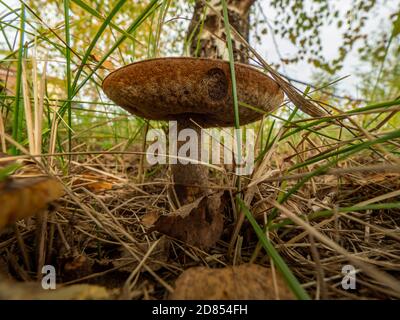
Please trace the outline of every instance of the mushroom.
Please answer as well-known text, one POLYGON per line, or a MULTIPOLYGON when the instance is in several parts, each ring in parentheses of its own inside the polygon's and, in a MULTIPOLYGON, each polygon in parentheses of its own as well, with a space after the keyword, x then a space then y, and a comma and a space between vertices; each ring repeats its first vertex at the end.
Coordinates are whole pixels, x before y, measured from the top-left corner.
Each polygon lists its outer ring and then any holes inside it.
POLYGON ((295 298, 293 294, 282 276, 271 269, 255 264, 244 264, 233 266, 227 266, 223 268, 193 267, 188 268, 179 276, 175 282, 175 289, 169 296, 169 300, 271 300, 275 299, 290 300, 295 298))
MULTIPOLYGON (((132 114, 151 120, 177 120, 177 131, 187 128, 195 130, 198 135, 198 154, 200 159, 201 150, 200 127, 206 128, 215 127, 228 127, 234 125, 234 114, 231 79, 228 61, 214 59, 182 57, 156 58, 133 63, 116 70, 105 78, 102 86, 104 91, 109 98, 132 114)), ((235 63, 236 87, 239 101, 266 111, 272 111, 280 105, 283 99, 283 93, 279 86, 269 77, 255 68, 241 63, 235 63)), ((185 205, 203 197, 210 198, 210 194, 208 178, 208 168, 204 165, 192 163, 182 164, 170 164, 174 183, 174 188, 180 204, 185 205)), ((239 108, 239 117, 241 125, 247 124, 258 120, 262 117, 262 113, 246 108, 239 108)), ((217 234, 208 241, 206 246, 210 245, 218 239, 222 231, 222 217, 217 217, 214 222, 205 223, 198 227, 206 228, 218 225, 213 232, 217 234)), ((199 242, 196 235, 182 239, 192 243, 199 242)), ((216 212, 215 217, 222 214, 216 212)))
POLYGON ((17 221, 38 213, 45 209, 49 204, 64 195, 64 190, 61 183, 54 179, 46 176, 42 177, 21 178, 19 179, 10 177, 4 181, 0 181, 0 202, 1 206, 0 215, 0 229, 17 221))

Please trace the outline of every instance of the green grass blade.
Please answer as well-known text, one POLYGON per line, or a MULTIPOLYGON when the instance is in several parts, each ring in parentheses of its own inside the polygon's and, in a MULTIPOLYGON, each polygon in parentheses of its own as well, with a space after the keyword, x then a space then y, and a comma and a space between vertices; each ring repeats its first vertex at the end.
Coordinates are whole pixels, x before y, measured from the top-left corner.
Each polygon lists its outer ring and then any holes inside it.
MULTIPOLYGON (((74 97, 85 84, 101 66, 107 59, 118 47, 127 37, 126 35, 122 35, 115 43, 103 56, 98 62, 97 64, 91 71, 87 76, 75 89, 73 93, 74 97)), ((156 5, 159 0, 152 0, 149 4, 139 15, 129 27, 127 30, 127 33, 131 33, 135 31, 146 19, 157 7, 156 5)))
POLYGON ((65 50, 66 64, 66 69, 67 91, 67 100, 66 106, 68 114, 68 152, 71 152, 72 148, 72 116, 71 103, 70 99, 72 98, 72 85, 71 62, 71 51, 70 47, 71 43, 70 30, 69 7, 69 0, 64 0, 64 10, 65 32, 65 40, 66 46, 65 50))
MULTIPOLYGON (((223 12, 224 22, 229 58, 229 63, 231 79, 232 89, 233 104, 234 110, 234 123, 236 129, 240 129, 239 108, 237 92, 237 88, 235 70, 235 63, 234 59, 232 41, 228 12, 226 0, 222 0, 223 12)), ((236 142, 237 146, 236 150, 237 154, 237 163, 242 163, 241 158, 241 140, 242 136, 238 130, 236 132, 236 142)), ((241 186, 240 175, 237 178, 237 187, 240 192, 241 186)))
POLYGON ((234 58, 233 51, 231 34, 229 20, 226 0, 222 0, 224 22, 228 49, 229 59, 229 63, 231 76, 232 88, 233 104, 234 110, 235 124, 235 128, 238 129, 240 128, 239 110, 237 92, 236 80, 235 71, 234 58))
POLYGON ((101 36, 107 27, 110 26, 111 21, 114 17, 120 10, 122 6, 126 3, 127 0, 119 0, 104 21, 91 41, 82 59, 81 64, 78 70, 74 79, 74 82, 72 86, 73 90, 75 90, 77 84, 80 76, 83 70, 83 69, 87 62, 93 49, 101 36))
MULTIPOLYGON (((105 20, 105 18, 96 10, 91 7, 83 1, 81 0, 70 0, 74 3, 89 13, 93 16, 101 20, 105 20)), ((134 41, 136 41, 136 40, 133 35, 129 33, 119 27, 110 21, 109 24, 110 27, 134 41)))
POLYGON ((9 176, 14 173, 17 169, 19 169, 22 165, 18 163, 13 163, 9 165, 8 165, 5 167, 0 169, 0 182, 4 181, 9 176))
POLYGON ((314 157, 313 158, 303 162, 295 165, 290 168, 289 171, 292 171, 323 160, 343 154, 347 154, 341 159, 343 159, 350 155, 368 148, 376 144, 383 143, 390 140, 400 138, 400 130, 396 130, 376 139, 367 141, 352 145, 352 146, 341 149, 340 150, 314 157))
MULTIPOLYGON (((14 105, 13 117, 14 117, 13 121, 12 134, 13 139, 18 142, 20 141, 21 133, 22 115, 20 106, 22 102, 21 90, 22 70, 22 62, 24 51, 25 22, 26 19, 25 14, 25 8, 24 4, 21 4, 20 24, 19 37, 18 61, 17 65, 16 88, 16 97, 14 105)), ((16 147, 12 145, 11 151, 13 155, 16 155, 18 152, 16 147)))
MULTIPOLYGON (((370 147, 370 146, 397 138, 400 138, 400 130, 395 131, 374 140, 370 140, 365 142, 349 148, 345 148, 346 150, 340 153, 345 153, 341 156, 336 158, 335 159, 311 172, 302 179, 297 183, 278 201, 280 204, 286 201, 290 196, 296 192, 309 180, 313 177, 323 173, 327 171, 331 167, 335 165, 339 162, 345 159, 351 155, 361 151, 370 147)), ((278 209, 274 208, 270 216, 270 224, 275 217, 278 209)), ((294 167, 299 167, 299 165, 295 165, 294 167)))
POLYGON ((278 252, 266 236, 264 232, 258 224, 242 199, 236 197, 247 219, 248 219, 257 235, 261 244, 267 253, 271 258, 285 280, 287 284, 297 298, 303 300, 310 300, 310 298, 306 291, 304 290, 299 282, 278 252))
MULTIPOLYGON (((393 203, 382 203, 372 204, 361 206, 338 207, 333 210, 323 210, 314 212, 307 215, 307 221, 311 221, 323 218, 328 218, 332 216, 338 212, 342 213, 355 212, 370 210, 399 209, 400 207, 400 202, 395 202, 393 203)), ((293 221, 289 219, 284 219, 278 223, 271 224, 268 230, 275 230, 288 225, 292 225, 293 221)), ((305 215, 301 217, 305 219, 305 215)))

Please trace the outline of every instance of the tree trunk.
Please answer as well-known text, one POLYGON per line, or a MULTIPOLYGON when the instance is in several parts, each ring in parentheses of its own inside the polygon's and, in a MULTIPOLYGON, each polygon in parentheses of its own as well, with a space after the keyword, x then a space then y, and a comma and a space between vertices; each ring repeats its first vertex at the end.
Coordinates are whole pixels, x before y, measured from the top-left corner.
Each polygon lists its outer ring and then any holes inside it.
MULTIPOLYGON (((188 31, 188 38, 191 37, 190 48, 190 56, 213 58, 228 60, 228 52, 226 48, 226 39, 224 22, 215 12, 205 5, 203 0, 197 0, 195 6, 194 13, 188 31), (203 28, 200 28, 205 9, 206 11, 203 28)), ((249 12, 251 7, 255 0, 227 0, 228 15, 230 24, 248 41, 249 36, 249 12)), ((248 63, 248 52, 241 42, 235 39, 235 35, 232 34, 234 57, 235 61, 244 63, 248 63)), ((223 8, 221 0, 211 0, 210 5, 223 16, 223 8)))

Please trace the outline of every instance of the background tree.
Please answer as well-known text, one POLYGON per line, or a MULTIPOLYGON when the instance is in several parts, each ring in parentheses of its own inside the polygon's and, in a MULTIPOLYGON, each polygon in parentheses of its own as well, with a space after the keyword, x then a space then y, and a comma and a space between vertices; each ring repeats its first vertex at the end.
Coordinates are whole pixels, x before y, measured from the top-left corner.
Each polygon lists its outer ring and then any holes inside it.
MULTIPOLYGON (((393 30, 399 27, 400 1, 390 2, 395 9, 389 16, 394 29, 380 28, 379 32, 372 43, 367 25, 370 20, 374 19, 377 12, 385 5, 386 1, 366 0, 356 0, 348 2, 349 8, 344 11, 340 10, 334 1, 324 0, 311 0, 307 1, 295 0, 273 0, 268 3, 277 11, 277 15, 270 25, 276 35, 288 40, 294 45, 292 56, 281 61, 288 64, 304 60, 331 74, 338 72, 342 68, 345 59, 352 49, 358 46, 361 54, 369 54, 373 51, 381 53, 385 51, 393 30), (337 57, 329 60, 323 54, 322 29, 327 26, 333 26, 341 33, 342 41, 339 45, 337 57)), ((260 21, 267 23, 265 18, 260 21)), ((264 10, 259 5, 258 10, 264 10)))

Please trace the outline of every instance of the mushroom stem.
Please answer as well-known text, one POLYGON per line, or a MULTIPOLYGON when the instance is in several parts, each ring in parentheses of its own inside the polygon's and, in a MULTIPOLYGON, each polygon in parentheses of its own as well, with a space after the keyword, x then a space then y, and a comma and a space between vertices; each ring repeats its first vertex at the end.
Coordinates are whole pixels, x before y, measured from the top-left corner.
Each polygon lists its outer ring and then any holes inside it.
MULTIPOLYGON (((204 165, 192 163, 186 163, 188 164, 181 163, 181 159, 177 159, 177 164, 171 164, 171 169, 174 182, 174 188, 180 205, 191 203, 200 197, 209 193, 208 176, 208 168, 204 165)), ((185 129, 191 129, 196 133, 198 156, 196 160, 201 161, 202 148, 201 135, 201 128, 193 123, 189 120, 179 120, 177 123, 177 128, 178 136, 181 131, 185 129)), ((188 141, 181 141, 177 140, 177 150, 180 150, 180 147, 188 141)), ((192 157, 191 154, 186 157, 192 157)))

